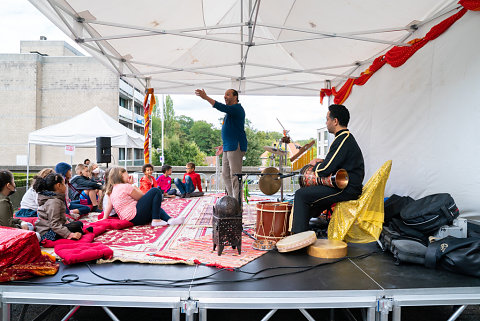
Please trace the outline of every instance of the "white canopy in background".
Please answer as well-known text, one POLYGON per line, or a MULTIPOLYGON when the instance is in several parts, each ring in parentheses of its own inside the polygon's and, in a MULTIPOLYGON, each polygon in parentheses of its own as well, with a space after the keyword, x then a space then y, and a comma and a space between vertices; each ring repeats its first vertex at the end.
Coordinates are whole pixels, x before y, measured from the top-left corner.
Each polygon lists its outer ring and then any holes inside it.
MULTIPOLYGON (((156 93, 191 94, 199 86, 211 94, 222 94, 226 88, 239 88, 242 94, 263 95, 317 95, 328 79, 338 90, 346 77, 359 75, 379 56, 396 44, 404 45, 408 40, 424 37, 431 27, 458 11, 458 1, 418 0, 389 1, 381 0, 350 1, 280 0, 200 0, 156 1, 28 0, 80 45, 109 66, 122 77, 135 79, 144 84, 149 77, 156 93)), ((350 128, 364 153, 366 169, 365 182, 388 158, 393 160, 392 171, 386 187, 386 196, 394 193, 419 198, 432 193, 447 192, 452 194, 463 216, 480 218, 480 172, 478 168, 480 133, 480 45, 478 34, 480 27, 480 12, 469 11, 443 34, 423 47, 398 69, 386 65, 376 72, 364 86, 354 86, 351 95, 345 103, 351 112, 350 128)))
POLYGON ((79 148, 89 148, 96 147, 96 137, 111 137, 111 146, 122 148, 143 148, 144 142, 144 137, 140 134, 122 125, 96 106, 91 109, 63 122, 53 125, 31 132, 28 136, 27 176, 29 172, 30 156, 30 144, 40 145, 61 146, 72 145, 79 148), (95 121, 95 126, 87 126, 84 124, 91 124, 93 118, 95 121))
POLYGON ((446 15, 456 12, 457 0, 408 0, 396 1, 374 0, 359 1, 343 0, 329 1, 307 0, 189 0, 161 1, 141 0, 133 1, 105 0, 28 0, 70 37, 86 50, 109 66, 120 76, 139 81, 144 87, 148 76, 156 93, 175 94, 192 94, 195 88, 204 88, 208 94, 223 94, 226 88, 238 89, 242 94, 261 95, 317 96, 326 79, 337 85, 350 75, 354 76, 365 70, 375 57, 396 45, 406 46, 405 39, 410 38, 418 27, 444 19, 446 15))
POLYGON ((76 147, 96 147, 96 137, 111 137, 111 141, 112 147, 131 148, 143 148, 144 142, 144 137, 140 134, 122 125, 96 106, 85 112, 63 122, 53 125, 31 132, 28 136, 28 144, 59 146, 72 145, 76 147), (91 124, 93 118, 96 124, 93 126, 87 126, 84 124, 91 124))

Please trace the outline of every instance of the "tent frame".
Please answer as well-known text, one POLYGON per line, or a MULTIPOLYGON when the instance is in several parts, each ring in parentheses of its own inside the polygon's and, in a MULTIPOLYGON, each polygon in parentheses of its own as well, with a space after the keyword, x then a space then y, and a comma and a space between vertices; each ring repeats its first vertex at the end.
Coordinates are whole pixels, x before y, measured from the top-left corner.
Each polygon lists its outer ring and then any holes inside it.
POLYGON ((60 4, 55 0, 46 0, 72 34, 75 41, 81 46, 105 57, 113 69, 122 77, 137 79, 143 87, 147 88, 147 78, 156 81, 168 82, 172 85, 164 86, 155 86, 157 93, 164 92, 185 86, 194 86, 219 90, 225 89, 214 85, 226 81, 204 81, 193 83, 172 80, 158 77, 158 75, 176 72, 192 72, 200 75, 220 77, 226 80, 232 80, 232 84, 237 85, 240 93, 246 81, 266 86, 255 89, 249 89, 249 92, 260 92, 264 90, 286 87, 294 89, 299 89, 317 96, 319 89, 304 86, 323 82, 325 80, 317 81, 290 83, 280 83, 273 81, 258 82, 252 79, 301 73, 331 77, 329 80, 341 83, 360 67, 369 63, 381 53, 377 53, 369 59, 338 66, 319 66, 314 68, 302 69, 285 68, 280 66, 257 64, 247 62, 250 47, 317 40, 328 38, 340 38, 349 40, 385 44, 389 46, 381 52, 385 52, 393 46, 410 46, 404 40, 408 38, 421 26, 452 12, 458 8, 451 9, 452 4, 457 0, 447 0, 440 3, 427 14, 422 21, 413 21, 406 26, 337 33, 332 31, 321 31, 297 27, 258 22, 257 18, 262 0, 248 0, 248 21, 243 21, 244 0, 240 1, 240 23, 234 23, 165 30, 109 21, 96 20, 94 16, 87 11, 75 14, 69 9, 60 4), (153 64, 143 61, 133 61, 130 56, 123 57, 112 47, 108 44, 108 40, 158 36, 166 35, 191 38, 236 45, 239 45, 240 61, 228 63, 189 68, 182 68, 153 64), (253 41, 256 26, 298 32, 301 36, 293 39, 279 40, 253 41), (236 40, 200 34, 194 32, 205 32, 227 28, 239 28, 240 40, 236 40), (106 36, 102 36, 95 33, 94 25, 122 28, 137 32, 106 36), (399 41, 390 41, 368 37, 364 35, 388 33, 396 31, 405 31, 406 35, 399 41), (252 66, 268 68, 278 71, 278 73, 266 73, 245 78, 245 70, 246 66, 252 66), (222 67, 240 66, 239 76, 223 74, 207 70, 222 67), (148 74, 142 73, 135 68, 134 64, 161 68, 148 74), (321 72, 321 70, 328 70, 332 71, 351 66, 356 68, 345 72, 321 72), (70 23, 63 15, 69 15, 74 22, 70 23), (245 36, 243 28, 248 28, 245 36), (87 37, 80 36, 85 32, 87 37), (123 72, 126 67, 129 71, 123 72))

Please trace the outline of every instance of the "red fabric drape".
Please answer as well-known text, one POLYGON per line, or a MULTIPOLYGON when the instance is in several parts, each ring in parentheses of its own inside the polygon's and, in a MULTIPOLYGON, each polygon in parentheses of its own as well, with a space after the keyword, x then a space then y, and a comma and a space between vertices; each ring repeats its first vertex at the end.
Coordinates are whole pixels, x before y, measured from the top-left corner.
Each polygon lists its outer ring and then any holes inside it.
POLYGON ((457 21, 469 10, 476 11, 480 11, 480 0, 460 0, 459 4, 463 6, 463 9, 431 28, 429 32, 422 38, 414 39, 408 42, 411 46, 396 46, 391 49, 384 55, 377 57, 370 66, 355 79, 349 78, 337 92, 333 86, 332 89, 320 89, 320 103, 322 103, 324 97, 334 95, 334 104, 342 104, 350 95, 354 85, 362 86, 368 81, 373 74, 387 63, 395 68, 402 65, 421 48, 430 41, 435 39, 447 30, 452 25, 457 21))

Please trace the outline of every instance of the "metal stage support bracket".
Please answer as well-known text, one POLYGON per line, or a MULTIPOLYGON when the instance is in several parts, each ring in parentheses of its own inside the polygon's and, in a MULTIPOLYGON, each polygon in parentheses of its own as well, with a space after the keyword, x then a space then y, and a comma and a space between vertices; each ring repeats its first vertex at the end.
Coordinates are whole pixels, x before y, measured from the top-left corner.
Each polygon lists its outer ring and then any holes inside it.
POLYGON ((390 311, 392 311, 393 305, 393 300, 392 298, 382 297, 377 302, 377 312, 380 313, 380 321, 388 321, 388 316, 390 311))
POLYGON ((185 313, 185 320, 187 321, 191 321, 195 320, 195 318, 194 314, 197 314, 199 311, 198 305, 198 301, 196 300, 186 299, 188 300, 183 300, 179 303, 181 303, 181 313, 185 313))

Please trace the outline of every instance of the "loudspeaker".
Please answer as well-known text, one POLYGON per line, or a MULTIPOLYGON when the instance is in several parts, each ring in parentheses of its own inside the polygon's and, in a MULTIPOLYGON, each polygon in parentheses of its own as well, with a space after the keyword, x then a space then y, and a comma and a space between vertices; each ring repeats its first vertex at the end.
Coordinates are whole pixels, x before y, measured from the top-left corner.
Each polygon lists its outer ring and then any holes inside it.
POLYGON ((110 163, 111 161, 111 137, 97 137, 96 140, 96 153, 97 163, 110 163))

